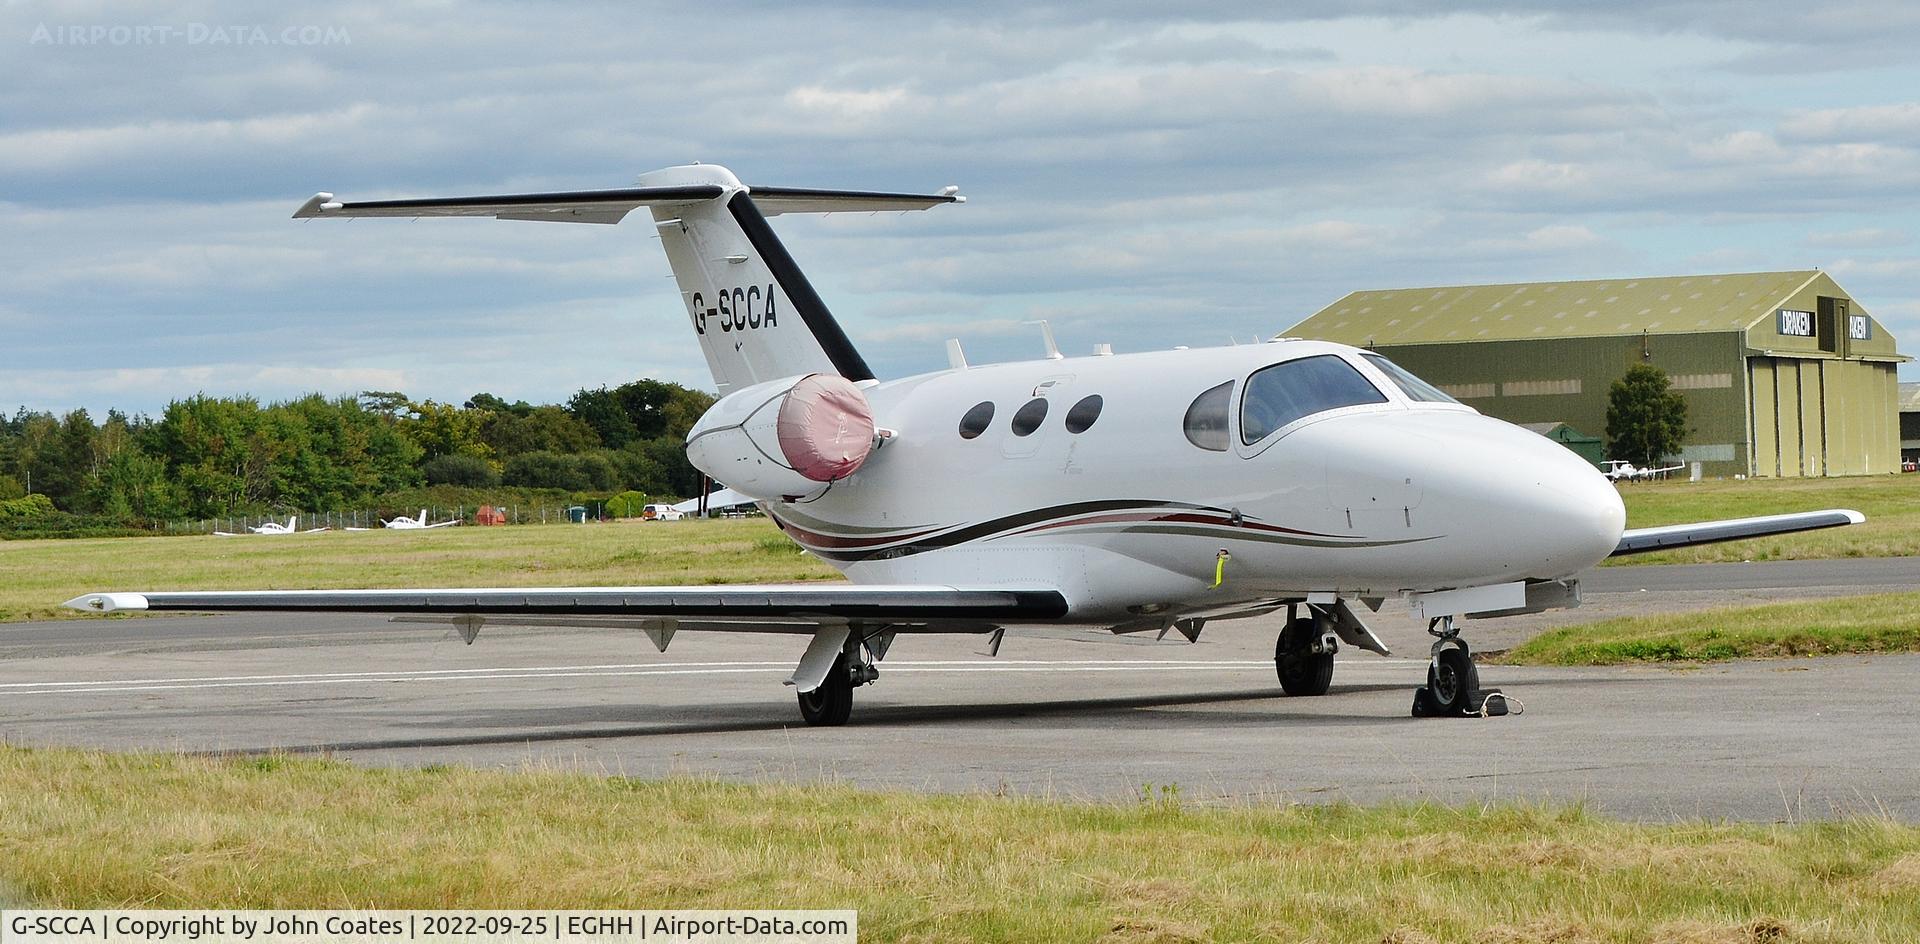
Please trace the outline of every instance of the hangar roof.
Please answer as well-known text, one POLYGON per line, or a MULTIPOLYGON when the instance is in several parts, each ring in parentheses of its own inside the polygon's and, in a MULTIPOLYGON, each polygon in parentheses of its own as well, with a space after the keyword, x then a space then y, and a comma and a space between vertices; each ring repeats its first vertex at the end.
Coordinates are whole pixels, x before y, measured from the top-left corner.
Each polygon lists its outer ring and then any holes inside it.
POLYGON ((1383 345, 1560 337, 1585 337, 1740 331, 1773 314, 1777 307, 1821 274, 1817 269, 1772 272, 1354 291, 1289 329, 1284 334, 1358 344, 1383 345))
POLYGON ((1912 412, 1920 412, 1920 383, 1898 383, 1898 411, 1903 413, 1912 412))

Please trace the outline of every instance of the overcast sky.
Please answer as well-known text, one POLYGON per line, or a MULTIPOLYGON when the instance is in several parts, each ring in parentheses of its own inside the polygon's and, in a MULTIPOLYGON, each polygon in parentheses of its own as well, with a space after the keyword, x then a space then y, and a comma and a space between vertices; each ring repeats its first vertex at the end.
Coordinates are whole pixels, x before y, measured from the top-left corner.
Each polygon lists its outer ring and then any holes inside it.
POLYGON ((1104 341, 1126 352, 1269 336, 1355 288, 1823 267, 1914 351, 1920 338, 1920 4, 1892 2, 1615 2, 1599 13, 1551 2, 952 4, 60 3, 0 0, 0 408, 155 410, 194 391, 275 397, 379 388, 456 403, 481 390, 541 402, 647 375, 712 388, 651 229, 458 220, 292 222, 292 210, 318 189, 349 199, 620 187, 645 170, 694 161, 726 164, 750 184, 927 191, 958 183, 971 202, 922 214, 776 218, 781 236, 881 377, 941 368, 943 338, 962 337, 974 362, 1039 356, 1038 317, 1076 354, 1104 341))

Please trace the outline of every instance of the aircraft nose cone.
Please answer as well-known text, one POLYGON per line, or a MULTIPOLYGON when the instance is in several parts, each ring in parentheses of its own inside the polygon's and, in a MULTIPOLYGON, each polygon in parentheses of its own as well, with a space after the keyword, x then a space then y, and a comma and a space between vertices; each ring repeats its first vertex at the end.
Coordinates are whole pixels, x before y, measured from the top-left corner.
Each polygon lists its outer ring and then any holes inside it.
POLYGON ((1433 491, 1443 494, 1458 527, 1455 534, 1467 539, 1474 552, 1504 573, 1527 578, 1549 579, 1566 576, 1602 561, 1617 547, 1626 518, 1618 491, 1597 469, 1561 444, 1511 424, 1481 416, 1460 413, 1448 419, 1445 438, 1456 443, 1455 459, 1435 478, 1433 491))

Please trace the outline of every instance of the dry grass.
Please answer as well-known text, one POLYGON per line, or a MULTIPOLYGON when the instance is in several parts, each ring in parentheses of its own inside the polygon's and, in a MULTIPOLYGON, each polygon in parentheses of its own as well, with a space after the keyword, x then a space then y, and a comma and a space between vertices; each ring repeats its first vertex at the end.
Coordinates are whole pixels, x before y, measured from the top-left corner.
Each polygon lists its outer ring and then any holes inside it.
POLYGON ((61 602, 85 592, 105 590, 366 588, 442 586, 568 586, 777 582, 836 578, 837 573, 817 559, 803 554, 765 518, 617 524, 447 528, 429 531, 328 532, 289 536, 125 538, 0 542, 0 621, 81 615, 58 607, 61 602))
POLYGON ((1920 555, 1920 475, 1910 474, 1821 479, 1773 479, 1733 481, 1627 483, 1619 486, 1627 508, 1629 528, 1832 508, 1851 508, 1868 515, 1866 524, 1778 537, 1711 545, 1623 558, 1613 563, 1622 564, 1905 556, 1920 555))
POLYGON ((1547 631, 1504 653, 1498 661, 1522 664, 1590 665, 1641 662, 1693 662, 1920 650, 1920 592, 1905 592, 1612 619, 1547 631))
POLYGON ((389 770, 283 757, 236 760, 0 748, 0 879, 28 903, 81 907, 857 907, 865 941, 1109 941, 1254 940, 1500 942, 1692 940, 1893 942, 1920 939, 1920 896, 1914 893, 1920 829, 1878 819, 1790 826, 1625 824, 1562 807, 1186 807, 1166 794, 1132 805, 860 791, 837 785, 749 786, 694 780, 647 782, 561 771, 389 770))

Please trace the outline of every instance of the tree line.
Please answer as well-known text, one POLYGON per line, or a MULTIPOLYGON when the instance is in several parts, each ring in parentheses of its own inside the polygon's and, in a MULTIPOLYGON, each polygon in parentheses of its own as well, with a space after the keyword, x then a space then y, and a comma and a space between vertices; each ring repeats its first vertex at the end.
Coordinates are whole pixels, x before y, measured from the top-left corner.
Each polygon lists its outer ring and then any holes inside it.
POLYGON ((60 512, 127 522, 271 513, 289 509, 321 512, 378 505, 384 496, 423 486, 514 487, 603 494, 627 490, 677 498, 697 494, 702 478, 685 460, 683 437, 714 400, 711 395, 668 382, 644 379, 610 388, 581 389, 564 404, 535 405, 480 392, 461 405, 413 399, 398 391, 375 391, 332 399, 318 394, 264 405, 255 398, 196 396, 171 402, 156 418, 110 410, 102 421, 80 408, 61 415, 20 409, 10 417, 0 415, 0 501, 17 512, 49 504, 60 512))

